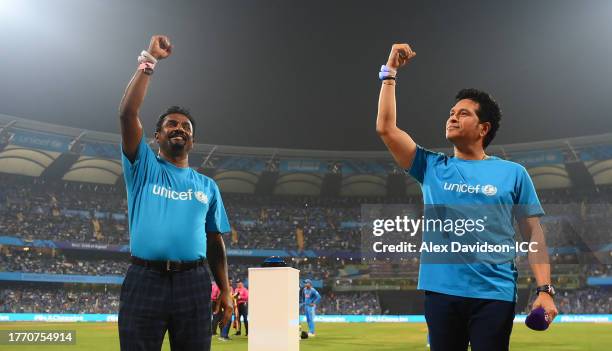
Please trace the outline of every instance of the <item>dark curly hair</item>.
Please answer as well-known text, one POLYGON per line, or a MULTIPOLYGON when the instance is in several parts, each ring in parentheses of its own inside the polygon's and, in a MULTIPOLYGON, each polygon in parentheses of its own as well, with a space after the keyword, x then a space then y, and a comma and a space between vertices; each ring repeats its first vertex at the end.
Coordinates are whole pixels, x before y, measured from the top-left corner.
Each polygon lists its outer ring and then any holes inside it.
POLYGON ((494 138, 499 127, 502 114, 500 107, 489 93, 472 88, 460 90, 455 97, 455 102, 464 99, 469 99, 479 104, 479 108, 476 112, 478 118, 481 123, 489 122, 491 126, 483 141, 483 147, 486 148, 494 138))
POLYGON ((155 132, 159 132, 160 131, 164 121, 165 117, 171 114, 181 114, 187 117, 191 123, 192 124, 193 132, 195 131, 195 121, 192 116, 189 110, 189 109, 179 106, 169 106, 159 117, 156 126, 155 132))

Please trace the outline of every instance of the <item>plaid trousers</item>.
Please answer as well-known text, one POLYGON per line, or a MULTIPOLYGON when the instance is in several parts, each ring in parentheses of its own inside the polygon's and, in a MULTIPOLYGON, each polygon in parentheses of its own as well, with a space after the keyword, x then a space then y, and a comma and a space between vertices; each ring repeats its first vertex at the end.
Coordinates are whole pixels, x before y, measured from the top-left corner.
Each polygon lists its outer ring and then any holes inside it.
POLYGON ((187 271, 166 273, 131 264, 129 267, 121 289, 118 321, 120 344, 121 350, 126 351, 160 350, 167 330, 172 351, 183 350, 209 351, 211 343, 211 282, 207 267, 201 266, 187 271))

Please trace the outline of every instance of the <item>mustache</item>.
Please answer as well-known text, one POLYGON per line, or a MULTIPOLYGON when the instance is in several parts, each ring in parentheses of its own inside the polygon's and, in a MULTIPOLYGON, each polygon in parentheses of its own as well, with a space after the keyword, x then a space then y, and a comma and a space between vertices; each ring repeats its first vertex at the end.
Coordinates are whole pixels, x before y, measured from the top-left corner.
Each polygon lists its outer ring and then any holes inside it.
POLYGON ((187 141, 191 137, 185 133, 181 131, 177 130, 173 131, 174 132, 169 133, 168 138, 170 139, 176 137, 181 137, 187 141))

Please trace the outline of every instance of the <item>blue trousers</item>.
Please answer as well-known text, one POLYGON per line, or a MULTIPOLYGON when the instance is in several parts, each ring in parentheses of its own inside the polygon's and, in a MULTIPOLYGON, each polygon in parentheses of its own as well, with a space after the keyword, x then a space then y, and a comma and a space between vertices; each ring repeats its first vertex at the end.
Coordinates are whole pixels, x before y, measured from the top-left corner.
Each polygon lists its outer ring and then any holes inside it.
POLYGON ((509 341, 515 314, 515 303, 504 301, 485 299, 461 297, 427 291, 425 295, 425 315, 427 323, 432 351, 466 351, 469 343, 472 351, 507 351, 509 347, 509 341))
POLYGON ((315 321, 314 323, 315 316, 315 312, 316 306, 313 306, 305 305, 305 312, 308 325, 309 329, 309 333, 314 334, 315 334, 315 321))

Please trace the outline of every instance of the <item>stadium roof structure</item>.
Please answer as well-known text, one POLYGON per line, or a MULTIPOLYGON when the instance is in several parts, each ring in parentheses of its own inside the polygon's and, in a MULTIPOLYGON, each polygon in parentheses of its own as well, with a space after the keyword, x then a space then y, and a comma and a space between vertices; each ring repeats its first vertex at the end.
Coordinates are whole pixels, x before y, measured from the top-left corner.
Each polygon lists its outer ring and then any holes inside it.
MULTIPOLYGON (((396 166, 389 153, 385 151, 331 151, 229 146, 225 145, 196 144, 190 158, 190 166, 202 173, 214 178, 224 192, 289 195, 376 196, 396 196, 415 195, 420 193, 419 185, 396 166)), ((122 185, 123 181, 119 147, 120 135, 80 129, 35 121, 0 114, 0 172, 59 180, 85 182, 101 184, 122 185)), ((553 189, 573 187, 586 188, 612 184, 612 133, 600 135, 506 145, 492 145, 487 149, 488 153, 519 163, 526 167, 538 189, 553 189)), ((452 152, 449 148, 434 150, 447 153, 452 152)))

